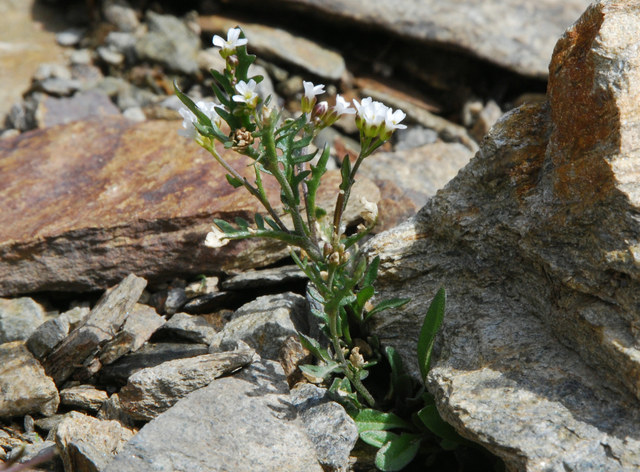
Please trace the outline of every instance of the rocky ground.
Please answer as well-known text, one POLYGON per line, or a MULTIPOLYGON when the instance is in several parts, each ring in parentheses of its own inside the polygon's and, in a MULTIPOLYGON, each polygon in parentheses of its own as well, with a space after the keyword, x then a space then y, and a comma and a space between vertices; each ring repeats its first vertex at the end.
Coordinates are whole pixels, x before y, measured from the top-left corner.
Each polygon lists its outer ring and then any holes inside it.
MULTIPOLYGON (((330 101, 337 92, 348 98, 371 96, 407 113, 407 125, 388 146, 366 161, 352 201, 364 194, 381 208, 380 236, 370 246, 384 257, 381 290, 415 297, 401 317, 380 322, 388 344, 397 345, 410 362, 416 318, 442 281, 457 294, 431 384, 446 418, 465 436, 497 453, 511 470, 632 470, 640 463, 624 444, 636 444, 636 419, 635 340, 635 327, 633 262, 621 254, 634 254, 634 209, 612 196, 618 189, 633 197, 633 169, 621 162, 610 180, 597 162, 583 167, 571 163, 604 152, 591 137, 621 128, 610 145, 632 150, 635 113, 623 93, 579 100, 591 90, 590 76, 610 77, 617 57, 632 70, 636 59, 621 33, 640 20, 611 0, 600 17, 594 12, 574 36, 591 38, 596 57, 615 58, 582 71, 577 48, 562 42, 553 56, 551 75, 547 72, 555 42, 589 4, 580 0, 539 2, 341 1, 292 0, 271 2, 147 1, 40 2, 9 0, 0 5, 0 201, 0 383, 0 459, 27 461, 39 454, 60 454, 43 465, 48 470, 82 471, 207 470, 372 470, 371 451, 357 445, 356 425, 322 387, 305 382, 296 366, 311 360, 295 336, 315 328, 304 293, 306 281, 279 245, 260 241, 233 244, 215 251, 201 245, 212 219, 250 215, 259 209, 242 191, 229 189, 219 168, 206 153, 177 134, 180 125, 174 80, 192 97, 211 97, 209 69, 221 67, 210 38, 240 24, 249 38, 249 50, 259 56, 255 72, 266 76, 259 92, 296 114, 304 79, 326 84, 330 101), (589 255, 602 239, 609 267, 599 267, 589 255), (622 115, 630 139, 617 122, 591 127, 590 119, 622 115), (545 176, 544 154, 567 174, 545 176), (566 187, 553 201, 554 217, 542 217, 559 182, 566 187), (606 207, 628 216, 620 227, 609 219, 606 207), (476 158, 435 199, 429 199, 478 153, 476 158), (568 249, 582 265, 577 269, 561 258, 568 249), (597 274, 615 272, 616 288, 601 290, 610 280, 597 274), (589 190, 596 186, 603 210, 599 213, 589 190), (536 363, 536 348, 557 361, 536 363), (486 139, 485 135, 504 112, 510 112, 486 139), (584 230, 595 222, 610 233, 584 230), (616 425, 602 425, 606 418, 618 418, 616 425), (580 384, 591 394, 577 395, 580 384)), ((473 450, 437 456, 436 470, 484 470, 500 462, 486 452, 473 450)), ((322 134, 314 145, 330 144, 335 161, 357 148, 354 124, 342 120, 322 134)), ((332 201, 338 176, 328 173, 321 201, 332 201)), ((355 206, 346 218, 355 226, 361 212, 355 206)), ((241 169, 247 163, 229 152, 228 158, 241 169)), ((267 190, 276 205, 277 188, 267 182, 267 190)), ((634 83, 630 73, 618 82, 634 83)))

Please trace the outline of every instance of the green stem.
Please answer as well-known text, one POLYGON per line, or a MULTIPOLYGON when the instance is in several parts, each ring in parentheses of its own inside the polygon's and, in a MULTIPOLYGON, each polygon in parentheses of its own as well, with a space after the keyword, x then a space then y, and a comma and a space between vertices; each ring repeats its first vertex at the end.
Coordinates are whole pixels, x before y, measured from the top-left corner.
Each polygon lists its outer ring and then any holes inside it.
POLYGON ((375 400, 370 393, 362 383, 358 375, 358 372, 352 370, 350 365, 345 358, 341 348, 339 338, 337 334, 337 322, 338 314, 336 310, 332 310, 332 313, 327 313, 330 323, 329 325, 332 343, 339 361, 343 367, 344 373, 357 391, 359 392, 371 408, 375 406, 375 400))

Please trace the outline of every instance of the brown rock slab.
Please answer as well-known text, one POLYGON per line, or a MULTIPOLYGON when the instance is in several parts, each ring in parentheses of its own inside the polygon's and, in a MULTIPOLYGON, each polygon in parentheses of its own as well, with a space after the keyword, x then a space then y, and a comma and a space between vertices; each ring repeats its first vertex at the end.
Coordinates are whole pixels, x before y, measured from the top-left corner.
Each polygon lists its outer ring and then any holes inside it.
POLYGON ((101 408, 104 402, 108 400, 108 395, 106 391, 98 389, 91 385, 77 385, 79 386, 69 387, 60 391, 60 400, 62 405, 70 407, 74 407, 96 413, 101 408))
POLYGON ((394 346, 416 372, 416 340, 429 303, 441 285, 448 291, 446 315, 434 349, 436 359, 427 380, 429 390, 436 396, 440 413, 464 436, 480 443, 504 459, 508 470, 535 471, 598 470, 637 471, 640 467, 640 236, 640 114, 637 102, 640 95, 640 0, 595 2, 558 41, 550 67, 548 102, 522 106, 504 115, 492 128, 475 158, 411 220, 373 239, 371 249, 382 258, 377 288, 382 296, 411 297, 412 301, 397 312, 376 319, 381 342, 394 346))
POLYGON ((49 416, 56 412, 59 402, 58 392, 52 379, 46 375, 44 370, 40 364, 27 349, 22 341, 0 344, 0 393, 0 417, 9 417, 37 413, 49 416))
MULTIPOLYGON (((207 272, 241 270, 268 265, 287 254, 282 244, 269 241, 239 241, 213 251, 202 244, 214 218, 232 220, 239 215, 250 220, 260 208, 258 202, 243 189, 233 189, 225 179, 222 167, 203 149, 177 134, 179 122, 153 121, 133 123, 123 118, 105 117, 26 133, 18 137, 0 141, 0 251, 0 273, 12 274, 0 280, 0 295, 46 290, 97 290, 113 285, 130 273, 135 273, 151 281, 179 276, 187 278, 207 272)), ((333 207, 340 177, 337 171, 327 173, 317 203, 330 211, 333 207)), ((254 178, 249 159, 219 146, 217 150, 234 167, 249 178, 254 178)), ((371 201, 377 201, 380 193, 372 182, 361 179, 353 190, 351 201, 357 204, 361 194, 371 201)), ((279 207, 279 192, 274 179, 264 178, 265 187, 273 205, 279 207)), ((357 218, 359 209, 350 205, 348 218, 357 218)))
POLYGON ((59 385, 70 377, 78 368, 91 369, 91 365, 96 359, 102 346, 112 340, 118 333, 133 309, 146 285, 146 280, 131 274, 115 287, 104 294, 78 328, 73 331, 44 361, 44 365, 47 372, 59 385))

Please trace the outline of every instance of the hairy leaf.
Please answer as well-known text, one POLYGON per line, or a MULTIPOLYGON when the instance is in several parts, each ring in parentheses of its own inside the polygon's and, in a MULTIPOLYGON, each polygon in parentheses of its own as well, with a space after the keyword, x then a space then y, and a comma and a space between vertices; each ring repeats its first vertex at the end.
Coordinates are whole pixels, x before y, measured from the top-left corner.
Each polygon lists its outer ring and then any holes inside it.
POLYGON ((417 350, 417 354, 422 380, 425 382, 430 368, 432 351, 436 335, 442 323, 444 316, 446 300, 446 293, 444 287, 441 287, 431 303, 424 320, 419 336, 417 350))

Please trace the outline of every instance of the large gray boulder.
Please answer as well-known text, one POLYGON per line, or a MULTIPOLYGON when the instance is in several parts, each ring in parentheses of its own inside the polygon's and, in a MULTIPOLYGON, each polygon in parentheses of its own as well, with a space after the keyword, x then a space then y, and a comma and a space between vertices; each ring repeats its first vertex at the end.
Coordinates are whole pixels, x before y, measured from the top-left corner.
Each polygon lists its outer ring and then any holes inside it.
POLYGON ((480 443, 504 459, 510 470, 543 471, 639 470, 640 466, 640 197, 638 171, 640 163, 640 48, 640 1, 598 1, 559 39, 552 59, 547 103, 521 107, 504 116, 489 133, 476 157, 410 221, 374 239, 368 249, 382 258, 379 286, 383 296, 409 296, 413 301, 396 313, 376 320, 382 343, 396 346, 416 373, 416 336, 431 299, 442 284, 449 293, 445 320, 436 344, 436 358, 427 385, 437 398, 439 411, 462 435, 480 443))

